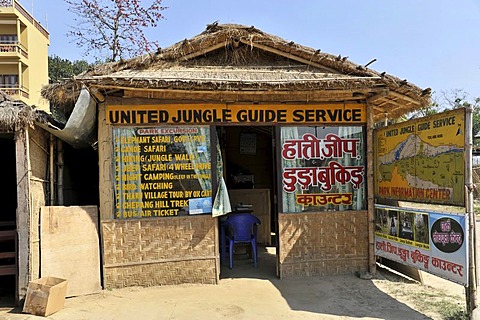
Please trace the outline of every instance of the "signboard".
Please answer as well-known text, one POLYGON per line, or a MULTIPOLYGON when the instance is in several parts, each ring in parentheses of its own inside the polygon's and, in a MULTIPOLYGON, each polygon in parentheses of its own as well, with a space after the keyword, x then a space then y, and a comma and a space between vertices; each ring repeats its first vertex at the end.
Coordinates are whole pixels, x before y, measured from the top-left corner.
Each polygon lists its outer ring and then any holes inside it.
POLYGON ((424 271, 461 284, 468 287, 468 219, 466 215, 457 215, 445 213, 379 205, 375 205, 375 254, 424 271))
POLYGON ((127 128, 113 128, 114 170, 115 200, 116 218, 139 218, 158 217, 212 213, 212 196, 211 175, 210 132, 208 127, 133 127, 127 128))
POLYGON ((363 190, 365 175, 365 170, 363 152, 363 132, 361 127, 333 127, 329 128, 321 127, 289 127, 281 129, 282 148, 281 152, 282 160, 282 181, 284 212, 321 211, 332 209, 342 210, 347 209, 363 209, 363 198, 357 194, 359 190, 363 190))
POLYGON ((106 124, 121 125, 158 124, 193 124, 234 123, 351 123, 360 124, 366 122, 366 110, 364 104, 339 104, 317 105, 260 105, 254 104, 250 105, 234 104, 165 104, 161 105, 108 105, 106 112, 106 124))
POLYGON ((464 206, 465 198, 464 193, 465 157, 464 153, 465 139, 465 109, 458 109, 428 117, 405 122, 376 130, 375 141, 375 157, 376 161, 375 182, 375 196, 380 198, 419 202, 457 205, 464 206))

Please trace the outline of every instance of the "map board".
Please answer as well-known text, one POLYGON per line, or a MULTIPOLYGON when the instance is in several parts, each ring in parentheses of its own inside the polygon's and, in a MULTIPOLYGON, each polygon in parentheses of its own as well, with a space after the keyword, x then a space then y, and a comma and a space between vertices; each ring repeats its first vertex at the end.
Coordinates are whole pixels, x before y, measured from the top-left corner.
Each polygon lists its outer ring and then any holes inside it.
POLYGON ((465 200, 464 194, 465 168, 465 109, 458 109, 389 126, 376 130, 375 135, 375 194, 376 198, 393 199, 417 202, 455 205, 464 206, 465 200))

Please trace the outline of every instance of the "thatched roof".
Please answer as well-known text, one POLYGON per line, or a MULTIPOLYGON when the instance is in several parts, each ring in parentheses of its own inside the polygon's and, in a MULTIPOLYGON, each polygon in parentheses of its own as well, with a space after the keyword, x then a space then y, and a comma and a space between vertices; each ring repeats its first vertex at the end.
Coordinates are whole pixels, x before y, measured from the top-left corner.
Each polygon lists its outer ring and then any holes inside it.
POLYGON ((47 117, 45 113, 40 112, 33 107, 29 106, 21 101, 13 99, 11 96, 7 95, 4 91, 0 91, 0 131, 15 131, 23 128, 28 125, 32 126, 36 122, 47 122, 47 117))
POLYGON ((64 104, 75 99, 83 84, 93 92, 102 95, 119 95, 127 97, 140 97, 173 100, 232 101, 245 102, 301 102, 368 101, 374 110, 374 116, 377 120, 386 117, 395 118, 429 104, 430 89, 423 90, 407 81, 354 63, 343 57, 330 54, 270 35, 256 28, 232 24, 220 25, 215 23, 208 26, 204 32, 190 39, 186 39, 158 52, 119 62, 99 65, 92 69, 65 82, 45 87, 41 94, 55 104, 64 104))

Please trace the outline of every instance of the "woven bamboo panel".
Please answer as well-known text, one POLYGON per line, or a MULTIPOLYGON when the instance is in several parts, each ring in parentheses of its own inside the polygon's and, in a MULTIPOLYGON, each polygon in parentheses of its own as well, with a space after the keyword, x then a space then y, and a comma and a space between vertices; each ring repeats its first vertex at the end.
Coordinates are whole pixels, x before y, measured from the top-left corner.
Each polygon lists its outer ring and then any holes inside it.
POLYGON ((217 284, 216 280, 215 259, 204 260, 184 261, 174 262, 156 263, 121 267, 105 268, 105 288, 120 288, 134 286, 145 286, 174 285, 186 283, 213 284, 217 284))
POLYGON ((363 271, 367 270, 368 259, 366 257, 362 259, 344 259, 340 258, 332 260, 328 260, 307 262, 301 262, 290 264, 284 264, 281 266, 282 278, 307 277, 316 276, 326 276, 330 275, 352 273, 356 271, 363 271))
POLYGON ((281 277, 291 277, 340 274, 367 269, 368 263, 368 235, 367 212, 324 212, 321 213, 280 214, 279 219, 280 263, 281 277))
POLYGON ((105 287, 119 287, 137 285, 144 286, 166 284, 174 284, 187 282, 204 283, 216 283, 216 262, 218 255, 215 248, 216 235, 215 228, 215 220, 210 216, 189 216, 168 218, 135 220, 115 220, 102 223, 105 279, 105 287))

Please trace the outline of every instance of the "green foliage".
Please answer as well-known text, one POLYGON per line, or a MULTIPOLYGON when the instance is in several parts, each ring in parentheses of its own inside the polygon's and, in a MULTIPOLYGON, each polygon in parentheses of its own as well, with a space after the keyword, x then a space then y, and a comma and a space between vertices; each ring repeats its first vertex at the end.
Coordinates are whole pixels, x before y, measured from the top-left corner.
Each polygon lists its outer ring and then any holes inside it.
MULTIPOLYGON (((438 95, 434 95, 432 102, 429 106, 423 108, 409 115, 410 119, 427 116, 453 109, 471 107, 473 108, 472 117, 473 121, 472 126, 472 131, 474 138, 476 134, 480 134, 480 96, 472 99, 463 89, 455 89, 447 92, 443 91, 438 95)), ((476 145, 480 144, 480 139, 474 139, 474 144, 476 145)))
POLYGON ((48 57, 48 68, 50 80, 50 83, 54 83, 59 82, 63 79, 70 78, 83 72, 89 69, 92 66, 87 61, 83 60, 78 60, 71 62, 70 60, 61 58, 55 55, 48 57))
MULTIPOLYGON (((474 138, 480 131, 480 96, 469 100, 468 94, 462 90, 458 89, 447 93, 443 92, 443 99, 446 110, 451 109, 473 107, 472 116, 472 133, 474 138)), ((478 144, 478 139, 474 139, 474 144, 478 144)))

